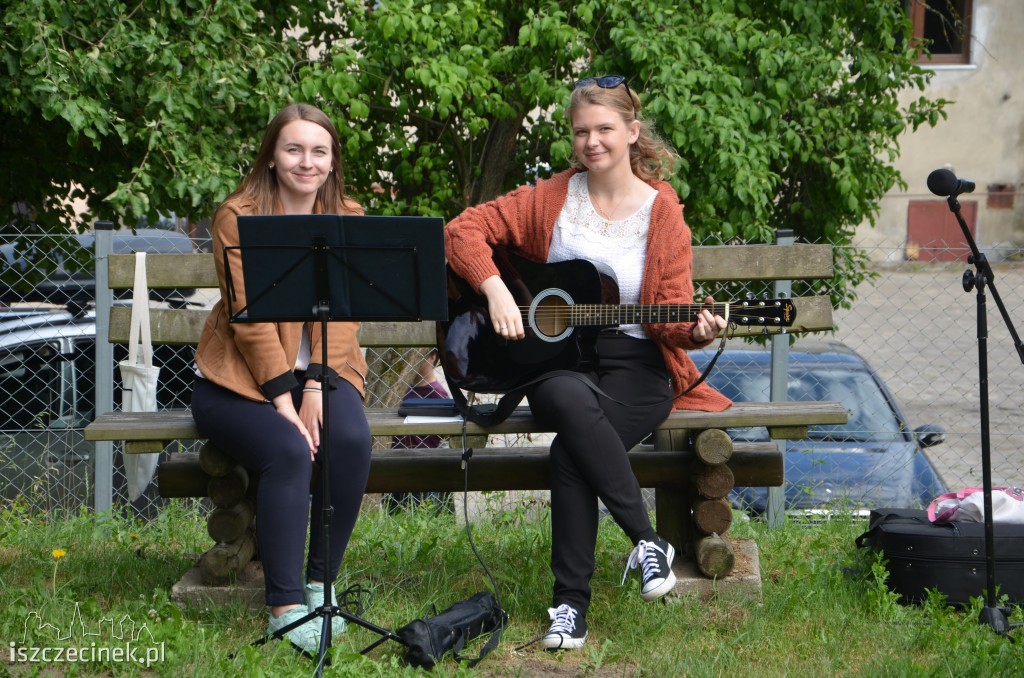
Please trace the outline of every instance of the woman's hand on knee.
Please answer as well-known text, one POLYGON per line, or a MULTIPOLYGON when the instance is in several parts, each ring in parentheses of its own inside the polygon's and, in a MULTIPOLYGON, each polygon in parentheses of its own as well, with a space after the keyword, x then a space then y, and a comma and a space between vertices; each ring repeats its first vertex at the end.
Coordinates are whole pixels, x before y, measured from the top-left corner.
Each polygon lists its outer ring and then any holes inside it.
POLYGON ((313 439, 309 431, 296 411, 292 402, 290 391, 273 398, 272 402, 277 412, 296 427, 306 440, 310 450, 311 461, 314 458, 316 449, 313 439))
POLYGON ((311 438, 314 452, 320 445, 320 432, 322 427, 323 417, 323 404, 322 393, 319 391, 306 390, 303 394, 302 402, 298 414, 299 419, 303 423, 311 438))

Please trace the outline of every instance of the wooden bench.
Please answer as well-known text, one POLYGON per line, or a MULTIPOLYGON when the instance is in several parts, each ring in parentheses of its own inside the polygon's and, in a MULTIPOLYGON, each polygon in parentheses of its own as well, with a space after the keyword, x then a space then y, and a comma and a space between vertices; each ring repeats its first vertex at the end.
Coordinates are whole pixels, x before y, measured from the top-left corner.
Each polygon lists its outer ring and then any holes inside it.
MULTIPOLYGON (((846 423, 847 414, 837 402, 738 403, 724 412, 675 411, 656 429, 652 443, 631 451, 631 462, 641 486, 655 488, 656 528, 682 554, 690 554, 706 576, 722 576, 733 570, 734 556, 729 540, 721 538, 733 518, 726 496, 734 486, 778 487, 783 483, 783 454, 776 443, 733 443, 723 431, 735 427, 767 427, 773 439, 806 438, 808 426, 846 423)), ((210 533, 217 543, 201 560, 207 583, 224 583, 250 559, 254 546, 251 527, 255 486, 243 469, 207 444, 197 453, 170 453, 159 467, 158 486, 163 497, 210 497, 217 507, 210 515, 210 533)), ((716 284, 734 281, 763 281, 831 279, 832 247, 825 244, 694 247, 694 281, 712 294, 716 284)), ((462 448, 415 449, 373 449, 367 493, 391 492, 456 491, 463 489, 462 448)), ((171 441, 194 441, 202 438, 187 410, 150 413, 103 413, 84 429, 87 441, 123 441, 126 454, 163 451, 171 441)), ((480 443, 470 442, 475 449, 469 465, 468 487, 472 491, 548 489, 549 483, 547 447, 474 447, 480 443)), ((154 255, 146 257, 149 288, 218 288, 212 254, 154 255)), ((362 324, 359 341, 365 349, 385 349, 435 346, 434 322, 362 324)), ((151 311, 152 335, 155 344, 195 345, 209 310, 156 308, 151 311)), ((462 423, 405 423, 394 408, 370 406, 365 411, 373 436, 451 435, 453 445, 461 441, 462 423)), ((98 293, 127 290, 134 286, 134 255, 99 255, 97 263, 98 293)), ((795 297, 797 316, 791 332, 832 330, 832 306, 827 296, 795 297)), ((547 433, 522 406, 503 424, 486 429, 471 423, 465 427, 474 442, 482 436, 547 433)), ((127 343, 130 308, 110 307, 109 343, 127 343)), ((738 328, 736 335, 763 331, 756 328, 738 328)))

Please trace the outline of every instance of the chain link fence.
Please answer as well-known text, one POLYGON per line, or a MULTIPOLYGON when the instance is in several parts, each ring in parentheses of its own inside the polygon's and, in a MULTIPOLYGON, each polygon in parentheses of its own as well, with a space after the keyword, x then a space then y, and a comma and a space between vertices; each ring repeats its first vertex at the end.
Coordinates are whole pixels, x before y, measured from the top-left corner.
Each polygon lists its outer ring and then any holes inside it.
MULTIPOLYGON (((965 291, 963 279, 968 268, 966 250, 949 250, 951 261, 922 263, 903 261, 875 266, 877 276, 857 287, 858 297, 851 309, 834 312, 838 329, 834 336, 856 350, 873 365, 903 407, 912 426, 935 423, 946 428, 946 442, 925 451, 950 490, 982 485, 978 302, 977 290, 965 291)), ((993 485, 1024 485, 1024 393, 1024 365, 992 294, 988 293, 985 308, 987 319, 987 372, 993 485)), ((1024 249, 1002 248, 985 252, 992 265, 994 285, 1016 332, 1024 331, 1024 249)), ((904 251, 901 243, 891 248, 880 247, 867 250, 874 261, 897 261, 904 251)))
MULTIPOLYGON (((93 233, 57 237, 34 235, 6 235, 0 249, 0 486, 3 505, 15 504, 31 512, 71 511, 94 506, 96 489, 94 444, 84 440, 83 430, 95 413, 95 326, 93 266, 93 233)), ((158 398, 163 408, 185 408, 189 401, 191 349, 178 347, 157 347, 154 359, 164 366, 158 398)), ((194 246, 187 236, 165 228, 174 224, 168 221, 161 229, 143 228, 115 232, 114 251, 193 252, 194 246)), ((131 506, 140 516, 153 516, 162 502, 153 486, 131 506)), ((128 503, 123 465, 118 454, 113 481, 115 500, 120 506, 128 503)), ((127 358, 125 347, 115 347, 114 361, 127 358)), ((115 402, 120 403, 120 391, 115 385, 115 402)))
MULTIPOLYGON (((34 511, 76 510, 94 504, 95 482, 93 444, 85 442, 81 431, 93 416, 95 321, 88 300, 92 299, 91 273, 75 274, 73 262, 89 260, 89 236, 59 242, 23 237, 5 242, 0 259, 0 478, 3 504, 18 503, 34 511)), ((946 429, 946 442, 917 453, 926 455, 949 489, 982 484, 976 294, 962 289, 967 252, 951 252, 953 263, 920 263, 906 260, 903 242, 868 250, 876 275, 858 286, 852 308, 835 311, 837 329, 832 338, 857 351, 877 372, 904 410, 910 427, 936 423, 946 429)), ((988 350, 992 475, 995 485, 1024 485, 1024 422, 1021 418, 1021 379, 1024 367, 990 294, 988 302, 988 350)), ((368 406, 395 406, 419 376, 417 370, 427 353, 422 349, 367 351, 373 381, 368 386, 368 406)), ((161 347, 155 358, 162 368, 159 401, 162 408, 188 407, 192 377, 192 348, 161 347)), ((997 287, 1012 321, 1024 325, 1024 251, 1006 249, 990 252, 997 287)), ((152 241, 150 232, 115 238, 115 251, 127 251, 140 244, 152 251, 181 251, 182 247, 201 249, 185 236, 171 233, 152 241)), ((120 448, 116 446, 114 488, 116 505, 128 504, 120 448)), ((141 516, 151 515, 162 505, 155 486, 131 506, 141 516)), ((490 445, 546 445, 547 437, 502 436, 490 445)), ((376 448, 392 447, 391 438, 375 439, 376 448)), ((209 298, 191 301, 208 306, 209 298)))

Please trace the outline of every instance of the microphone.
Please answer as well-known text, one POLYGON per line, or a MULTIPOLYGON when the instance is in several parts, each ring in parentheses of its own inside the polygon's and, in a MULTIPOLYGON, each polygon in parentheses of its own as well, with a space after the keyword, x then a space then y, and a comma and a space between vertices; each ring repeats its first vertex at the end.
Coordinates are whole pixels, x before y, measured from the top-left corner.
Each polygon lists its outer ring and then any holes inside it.
POLYGON ((974 191, 975 187, 975 183, 969 180, 956 177, 954 173, 947 169, 937 169, 930 173, 927 179, 927 185, 930 191, 935 194, 941 196, 956 196, 962 193, 970 193, 974 191))

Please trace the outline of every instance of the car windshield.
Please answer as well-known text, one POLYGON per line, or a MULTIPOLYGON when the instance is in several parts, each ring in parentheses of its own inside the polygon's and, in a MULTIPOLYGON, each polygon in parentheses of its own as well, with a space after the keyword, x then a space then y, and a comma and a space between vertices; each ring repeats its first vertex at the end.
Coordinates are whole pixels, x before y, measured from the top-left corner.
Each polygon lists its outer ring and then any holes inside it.
MULTIPOLYGON (((845 425, 811 426, 808 432, 809 439, 839 442, 887 442, 904 437, 900 422, 883 393, 867 371, 826 366, 805 368, 791 365, 787 387, 787 398, 792 401, 839 401, 848 412, 848 421, 845 425)), ((754 365, 743 366, 725 365, 712 370, 708 380, 715 388, 734 401, 769 401, 769 374, 754 365)), ((764 428, 730 431, 735 440, 768 440, 768 433, 764 428)))

